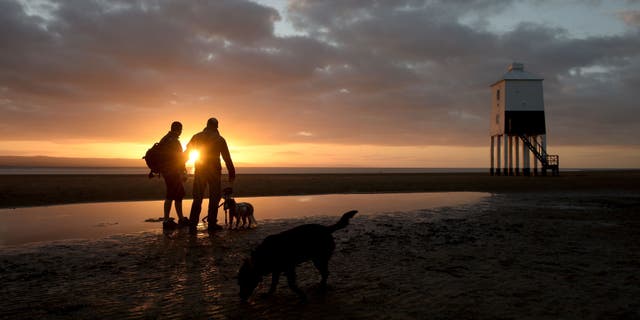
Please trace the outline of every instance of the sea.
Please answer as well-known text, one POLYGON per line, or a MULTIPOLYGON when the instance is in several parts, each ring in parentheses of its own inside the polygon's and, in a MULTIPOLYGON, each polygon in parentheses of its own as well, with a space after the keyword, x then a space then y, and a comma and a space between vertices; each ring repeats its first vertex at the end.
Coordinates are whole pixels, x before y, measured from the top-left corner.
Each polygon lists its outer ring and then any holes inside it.
MULTIPOLYGON (((364 167, 238 167, 236 170, 238 174, 354 174, 407 173, 465 173, 488 172, 487 168, 386 168, 364 167)), ((100 174, 109 175, 148 174, 149 169, 142 167, 30 167, 0 166, 0 175, 75 175, 100 174)))

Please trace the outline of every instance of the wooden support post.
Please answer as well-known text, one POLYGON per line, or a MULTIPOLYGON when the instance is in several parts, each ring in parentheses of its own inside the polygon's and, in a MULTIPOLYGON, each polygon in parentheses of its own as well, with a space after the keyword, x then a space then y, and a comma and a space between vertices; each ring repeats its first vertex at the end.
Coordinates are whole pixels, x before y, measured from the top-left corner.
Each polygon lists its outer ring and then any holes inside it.
POLYGON ((494 136, 491 136, 491 140, 490 157, 490 175, 493 176, 494 174, 494 136))
POLYGON ((519 137, 515 137, 515 175, 518 176, 520 175, 519 164, 519 153, 520 155, 519 148, 519 142, 520 138, 519 137))
MULTIPOLYGON (((538 164, 539 160, 538 160, 537 156, 534 155, 533 157, 534 165, 533 175, 536 176, 539 174, 538 171, 538 164)), ((537 145, 537 140, 538 142, 537 136, 536 136, 531 137, 531 138, 533 142, 532 144, 535 146, 537 145)))
POLYGON ((509 151, 508 146, 509 148, 508 135, 506 134, 503 135, 504 149, 504 158, 503 173, 504 175, 508 175, 509 174, 508 167, 508 159, 509 151))
POLYGON ((526 176, 530 176, 530 159, 529 152, 530 152, 524 140, 522 145, 523 161, 523 174, 526 176))
POLYGON ((497 151, 496 157, 497 159, 496 168, 496 175, 501 175, 501 136, 499 135, 497 137, 496 135, 497 145, 496 151, 497 151))
MULTIPOLYGON (((541 142, 542 148, 544 151, 544 152, 548 154, 546 150, 546 135, 543 135, 539 138, 541 138, 541 142)), ((547 175, 547 167, 542 164, 541 163, 542 167, 542 175, 545 176, 547 175)))
POLYGON ((508 167, 509 172, 509 176, 513 176, 514 175, 513 156, 513 136, 509 135, 508 137, 509 145, 509 153, 508 157, 509 161, 509 169, 508 167))

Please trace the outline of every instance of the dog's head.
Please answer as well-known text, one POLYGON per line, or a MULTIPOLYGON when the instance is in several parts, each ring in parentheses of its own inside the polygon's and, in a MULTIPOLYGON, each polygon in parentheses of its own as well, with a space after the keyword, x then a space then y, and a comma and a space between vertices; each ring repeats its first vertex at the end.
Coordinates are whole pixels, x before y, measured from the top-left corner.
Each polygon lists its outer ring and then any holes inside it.
POLYGON ((222 194, 222 195, 224 199, 228 199, 231 198, 232 192, 233 194, 233 189, 231 187, 227 187, 223 189, 222 194))
POLYGON ((238 283, 240 287, 240 297, 242 301, 247 301, 257 286, 262 280, 262 276, 256 268, 251 258, 247 258, 249 259, 245 259, 239 271, 238 278, 238 283))

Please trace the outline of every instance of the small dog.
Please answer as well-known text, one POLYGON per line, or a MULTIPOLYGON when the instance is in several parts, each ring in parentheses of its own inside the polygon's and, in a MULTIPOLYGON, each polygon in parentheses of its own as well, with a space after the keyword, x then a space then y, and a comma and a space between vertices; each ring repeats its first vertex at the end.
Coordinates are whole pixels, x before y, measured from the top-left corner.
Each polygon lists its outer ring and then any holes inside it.
POLYGON ((245 202, 237 202, 231 197, 233 190, 229 186, 223 190, 224 210, 229 212, 229 229, 233 228, 233 224, 234 218, 236 221, 236 229, 240 227, 240 221, 242 218, 242 227, 245 228, 256 227, 257 223, 254 216, 254 210, 253 206, 249 203, 245 202))
POLYGON ((264 275, 272 274, 271 286, 268 295, 275 292, 281 272, 286 275, 289 286, 302 300, 306 300, 306 296, 296 284, 295 268, 300 263, 311 260, 321 275, 321 289, 326 288, 328 273, 328 263, 333 253, 335 244, 332 233, 347 226, 350 219, 358 212, 354 210, 345 213, 337 223, 330 226, 325 226, 317 224, 308 224, 299 226, 281 233, 269 236, 251 253, 251 257, 245 260, 239 271, 238 278, 238 283, 240 287, 240 297, 242 301, 247 301, 264 275))

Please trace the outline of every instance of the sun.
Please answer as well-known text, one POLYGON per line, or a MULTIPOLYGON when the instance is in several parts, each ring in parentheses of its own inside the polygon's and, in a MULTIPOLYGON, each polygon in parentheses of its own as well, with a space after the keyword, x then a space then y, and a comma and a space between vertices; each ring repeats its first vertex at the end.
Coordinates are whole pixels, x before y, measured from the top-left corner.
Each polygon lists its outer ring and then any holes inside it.
POLYGON ((200 155, 199 151, 195 150, 191 150, 189 154, 189 158, 186 164, 189 166, 193 166, 197 160, 198 160, 200 155))

